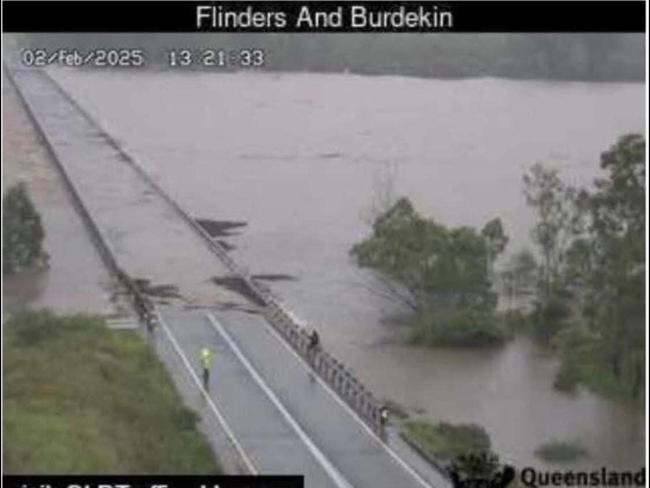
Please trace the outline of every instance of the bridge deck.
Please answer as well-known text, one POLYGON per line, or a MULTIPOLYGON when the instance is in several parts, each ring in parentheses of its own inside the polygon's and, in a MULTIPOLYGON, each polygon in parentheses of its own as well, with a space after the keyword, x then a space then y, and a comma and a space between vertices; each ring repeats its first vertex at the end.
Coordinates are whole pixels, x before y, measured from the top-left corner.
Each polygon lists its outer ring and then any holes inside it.
POLYGON ((13 75, 23 97, 67 175, 73 183, 116 258, 133 278, 147 278, 154 284, 174 284, 188 301, 197 305, 214 305, 220 302, 241 302, 239 296, 211 283, 209 278, 227 273, 227 269, 220 263, 191 228, 179 218, 167 202, 125 162, 124 157, 101 130, 45 75, 37 71, 17 70, 13 75))
POLYGON ((428 485, 402 461, 360 420, 355 416, 335 394, 310 374, 308 368, 301 358, 292 352, 281 337, 270 328, 265 326, 261 317, 234 311, 214 314, 210 324, 216 331, 220 325, 259 372, 302 427, 352 486, 364 487, 393 486, 421 488, 428 485))
MULTIPOLYGON (((177 363, 177 368, 188 366, 196 370, 198 349, 208 342, 217 352, 211 395, 244 450, 261 473, 305 473, 308 487, 420 487, 428 485, 396 456, 319 381, 310 379, 304 364, 260 316, 234 312, 219 312, 219 316, 206 316, 204 312, 168 307, 162 312, 168 329, 188 363, 177 363)), ((17 71, 14 77, 25 100, 59 161, 99 228, 121 267, 131 276, 149 278, 155 283, 174 283, 194 305, 212 306, 218 300, 235 302, 241 299, 209 284, 210 277, 228 272, 190 227, 176 215, 170 205, 126 162, 122 153, 48 77, 35 71, 17 71)), ((447 483, 436 478, 436 487, 447 483)))
POLYGON ((336 487, 325 471, 310 454, 302 442, 257 384, 229 347, 215 332, 202 312, 194 311, 182 311, 167 308, 162 315, 164 320, 181 350, 187 359, 197 376, 201 376, 199 353, 201 347, 208 346, 215 354, 215 360, 211 371, 210 394, 215 404, 227 420, 238 440, 259 473, 288 474, 305 473, 306 486, 323 487, 336 487))

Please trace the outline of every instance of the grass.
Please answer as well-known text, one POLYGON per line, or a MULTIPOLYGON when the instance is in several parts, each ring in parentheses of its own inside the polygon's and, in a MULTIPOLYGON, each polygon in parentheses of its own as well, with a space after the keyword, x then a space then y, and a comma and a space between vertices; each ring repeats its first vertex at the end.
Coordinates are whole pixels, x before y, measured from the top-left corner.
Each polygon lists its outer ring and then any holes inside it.
POLYGON ((575 442, 554 441, 542 445, 537 448, 535 452, 536 456, 545 461, 550 462, 562 463, 571 462, 581 458, 585 457, 589 454, 586 449, 582 447, 579 443, 575 442))
POLYGON ((401 435, 409 442, 428 457, 445 461, 453 460, 464 454, 489 451, 491 443, 488 435, 482 427, 472 424, 463 424, 455 425, 442 422, 435 425, 425 421, 407 421, 402 424, 401 435))
POLYGON ((46 311, 18 313, 3 324, 4 412, 3 420, 4 440, 3 460, 6 473, 126 473, 218 473, 220 469, 207 442, 196 428, 197 415, 184 406, 161 364, 145 341, 136 333, 128 331, 112 331, 104 327, 100 317, 86 315, 58 316, 46 311))

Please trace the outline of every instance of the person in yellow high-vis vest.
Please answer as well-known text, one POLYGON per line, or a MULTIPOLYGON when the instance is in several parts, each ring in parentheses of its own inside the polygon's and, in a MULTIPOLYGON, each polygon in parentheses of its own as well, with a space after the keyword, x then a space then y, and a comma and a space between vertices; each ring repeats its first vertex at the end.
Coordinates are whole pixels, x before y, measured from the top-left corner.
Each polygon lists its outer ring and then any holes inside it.
POLYGON ((200 357, 203 374, 203 385, 206 390, 209 388, 210 370, 213 360, 213 353, 206 347, 201 349, 200 357))

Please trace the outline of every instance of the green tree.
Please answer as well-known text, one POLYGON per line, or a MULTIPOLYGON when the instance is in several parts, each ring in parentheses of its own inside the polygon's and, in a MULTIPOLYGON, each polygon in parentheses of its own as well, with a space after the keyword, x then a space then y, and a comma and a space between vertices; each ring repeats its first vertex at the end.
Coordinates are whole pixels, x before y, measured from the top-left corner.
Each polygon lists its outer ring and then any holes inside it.
POLYGON ((509 240, 504 230, 501 220, 498 218, 494 218, 485 224, 481 232, 481 234, 485 240, 487 255, 487 268, 488 274, 490 277, 493 271, 493 266, 496 259, 505 249, 509 240))
POLYGON ((44 232, 40 217, 30 199, 24 183, 19 183, 7 191, 3 199, 3 271, 7 274, 12 274, 19 271, 41 265, 44 261, 45 255, 42 246, 44 232))
POLYGON ((506 295, 510 301, 518 300, 525 296, 530 294, 535 284, 537 274, 538 266, 534 256, 528 249, 522 249, 509 259, 505 269, 501 274, 504 289, 506 295))
POLYGON ((532 230, 532 240, 538 247, 542 256, 541 273, 542 299, 547 302, 550 298, 553 290, 553 286, 559 284, 563 259, 572 234, 571 224, 571 191, 560 178, 557 170, 545 167, 538 163, 531 167, 528 173, 524 174, 524 192, 527 202, 536 212, 538 219, 532 230))
POLYGON ((562 365, 555 385, 567 389, 582 381, 602 390, 641 399, 645 377, 645 315, 646 311, 645 262, 645 141, 642 135, 630 134, 622 137, 608 150, 602 154, 600 165, 606 176, 595 180, 593 189, 576 189, 565 186, 554 171, 537 166, 525 178, 527 201, 537 210, 538 220, 533 232, 533 239, 538 245, 543 258, 540 268, 539 305, 536 311, 537 321, 544 324, 546 337, 561 350, 562 365), (572 325, 565 324, 569 312, 573 315, 572 325))
POLYGON ((500 222, 490 225, 489 229, 499 228, 499 232, 489 233, 493 241, 469 227, 450 228, 418 214, 408 199, 402 198, 374 221, 372 235, 352 248, 351 253, 361 267, 368 267, 376 271, 388 295, 409 306, 421 322, 431 333, 431 340, 459 344, 464 342, 479 343, 503 339, 498 332, 492 334, 494 327, 493 311, 496 305, 496 294, 492 291, 487 269, 488 255, 502 251, 506 241, 500 222), (454 339, 445 341, 445 337, 454 339))
POLYGON ((557 332, 567 326, 567 321, 571 313, 570 302, 571 296, 565 282, 564 267, 566 256, 577 227, 576 212, 576 192, 562 181, 557 170, 536 163, 524 176, 524 192, 528 205, 533 208, 537 216, 537 220, 531 232, 533 242, 537 245, 542 259, 539 268, 537 301, 533 317, 536 335, 547 344, 557 332))
POLYGON ((639 396, 644 380, 644 368, 643 361, 645 342, 645 274, 646 270, 645 257, 645 141, 641 135, 631 134, 623 137, 611 148, 601 155, 601 168, 607 173, 607 177, 596 180, 594 193, 583 192, 589 211, 588 233, 574 244, 582 249, 581 260, 582 266, 575 271, 585 284, 584 301, 585 314, 601 339, 601 347, 610 371, 617 380, 628 384, 633 396, 639 396))

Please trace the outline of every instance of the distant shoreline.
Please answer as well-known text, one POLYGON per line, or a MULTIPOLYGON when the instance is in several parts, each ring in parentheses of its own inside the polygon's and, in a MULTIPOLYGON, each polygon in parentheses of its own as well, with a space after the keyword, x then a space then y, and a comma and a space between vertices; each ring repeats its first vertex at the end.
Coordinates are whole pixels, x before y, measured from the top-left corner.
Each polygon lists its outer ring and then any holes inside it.
MULTIPOLYGON (((445 75, 439 75, 391 72, 366 72, 360 71, 284 69, 225 69, 215 70, 199 67, 174 68, 159 64, 153 64, 145 68, 72 68, 82 71, 93 71, 98 72, 105 71, 114 73, 119 72, 169 73, 182 74, 197 73, 206 74, 210 73, 214 75, 243 73, 256 74, 283 75, 347 75, 369 77, 400 77, 427 80, 450 81, 491 80, 518 82, 563 83, 618 84, 645 84, 645 79, 628 78, 612 79, 550 78, 519 76, 508 76, 491 74, 445 75)), ((72 69, 70 68, 57 68, 61 69, 72 69)))
POLYGON ((199 68, 202 61, 210 65, 207 69, 222 72, 247 66, 257 66, 261 69, 274 72, 354 73, 361 75, 397 75, 441 79, 461 79, 479 77, 493 77, 518 80, 598 82, 641 82, 645 80, 646 54, 644 34, 607 33, 485 34, 433 34, 429 35, 405 34, 281 34, 187 34, 171 36, 154 36, 134 33, 125 35, 60 33, 33 35, 12 39, 15 48, 43 49, 51 52, 56 49, 78 50, 84 53, 94 50, 139 50, 146 57, 146 69, 181 64, 187 69, 199 68), (192 53, 192 60, 188 62, 187 53, 192 53))

